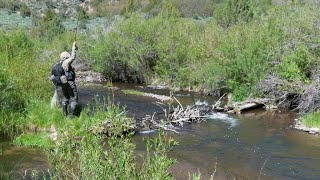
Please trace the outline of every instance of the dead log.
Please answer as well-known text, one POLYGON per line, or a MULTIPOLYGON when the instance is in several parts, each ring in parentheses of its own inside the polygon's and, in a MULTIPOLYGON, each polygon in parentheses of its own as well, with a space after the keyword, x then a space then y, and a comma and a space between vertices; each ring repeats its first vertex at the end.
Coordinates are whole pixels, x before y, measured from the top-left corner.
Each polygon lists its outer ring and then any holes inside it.
POLYGON ((254 109, 256 109, 264 106, 264 104, 257 103, 255 102, 251 102, 253 103, 248 103, 238 106, 236 106, 233 110, 233 112, 239 114, 244 111, 254 109))
POLYGON ((212 107, 214 111, 219 112, 235 113, 239 114, 244 111, 261 108, 264 107, 270 107, 266 105, 269 104, 270 104, 271 100, 267 98, 249 99, 243 102, 240 102, 234 103, 230 105, 222 107, 220 107, 221 102, 220 104, 221 97, 216 104, 212 106, 212 107))

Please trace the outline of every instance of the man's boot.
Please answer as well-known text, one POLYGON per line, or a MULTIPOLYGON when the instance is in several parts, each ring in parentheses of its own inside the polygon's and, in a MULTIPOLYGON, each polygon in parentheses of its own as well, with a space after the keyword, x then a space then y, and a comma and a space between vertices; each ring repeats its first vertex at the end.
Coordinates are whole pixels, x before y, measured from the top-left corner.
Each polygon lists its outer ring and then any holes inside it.
POLYGON ((68 114, 68 112, 67 105, 63 105, 63 113, 66 117, 68 114))
POLYGON ((70 114, 70 117, 71 119, 74 118, 76 106, 77 104, 75 100, 76 99, 71 99, 70 107, 71 105, 70 110, 71 108, 70 112, 71 110, 70 114))

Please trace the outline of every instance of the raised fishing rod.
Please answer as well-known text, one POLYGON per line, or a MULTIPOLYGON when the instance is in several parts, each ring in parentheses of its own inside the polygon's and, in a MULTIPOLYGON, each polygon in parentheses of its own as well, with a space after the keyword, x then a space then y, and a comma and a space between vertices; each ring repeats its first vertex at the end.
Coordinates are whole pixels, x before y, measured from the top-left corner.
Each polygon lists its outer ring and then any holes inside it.
POLYGON ((78 27, 79 23, 79 15, 77 11, 76 20, 76 28, 74 38, 75 43, 77 40, 78 27))
POLYGON ((77 24, 75 32, 76 31, 74 34, 74 40, 76 43, 77 39, 78 32, 79 20, 79 14, 77 10, 77 17, 76 15, 77 24))

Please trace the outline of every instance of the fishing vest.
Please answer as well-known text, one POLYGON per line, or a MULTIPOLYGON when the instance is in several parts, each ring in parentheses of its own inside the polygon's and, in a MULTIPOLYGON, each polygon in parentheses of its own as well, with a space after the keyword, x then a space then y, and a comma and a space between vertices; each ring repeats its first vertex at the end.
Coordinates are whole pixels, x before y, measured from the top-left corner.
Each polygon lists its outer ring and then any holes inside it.
POLYGON ((73 67, 71 67, 70 66, 69 71, 64 71, 64 70, 62 66, 62 62, 61 62, 54 64, 51 70, 51 74, 55 76, 54 77, 52 80, 53 84, 57 86, 61 86, 63 84, 61 80, 62 75, 63 76, 66 76, 68 82, 69 81, 75 81, 75 71, 73 67))

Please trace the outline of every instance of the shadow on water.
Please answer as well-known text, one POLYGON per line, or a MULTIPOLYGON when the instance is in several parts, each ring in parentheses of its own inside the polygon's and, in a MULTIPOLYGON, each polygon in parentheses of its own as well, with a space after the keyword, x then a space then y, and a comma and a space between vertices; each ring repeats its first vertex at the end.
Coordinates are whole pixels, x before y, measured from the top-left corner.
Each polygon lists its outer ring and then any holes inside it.
MULTIPOLYGON (((188 173, 201 173, 203 179, 208 179, 216 170, 215 179, 320 179, 320 137, 297 131, 289 128, 296 115, 291 112, 283 112, 258 110, 238 115, 229 115, 214 113, 204 123, 187 125, 179 129, 180 134, 169 133, 179 143, 169 155, 176 159, 178 163, 174 165, 171 171, 176 179, 188 179, 188 173)), ((111 100, 114 94, 114 102, 126 107, 129 115, 136 118, 141 118, 148 114, 155 112, 162 112, 162 110, 156 103, 155 99, 148 97, 122 94, 122 89, 133 89, 141 91, 164 95, 169 95, 168 90, 153 90, 145 87, 127 84, 113 84, 121 89, 120 90, 111 91, 102 86, 92 87, 85 87, 79 88, 80 103, 85 105, 93 101, 94 98, 102 99, 107 96, 111 100)), ((39 155, 39 150, 26 148, 20 148, 12 146, 6 146, 4 152, 6 156, 0 156, 0 161, 3 167, 0 171, 5 172, 11 171, 13 164, 15 164, 26 154, 25 160, 20 163, 20 169, 39 168, 43 170, 47 169, 47 161, 44 155, 39 155)), ((176 96, 183 105, 193 104, 197 101, 212 104, 217 100, 216 98, 185 92, 179 92, 176 96)), ((137 154, 144 154, 145 146, 142 139, 156 136, 156 133, 138 134, 133 138, 137 145, 137 154)), ((0 141, 3 142, 8 143, 8 141, 0 141)))

